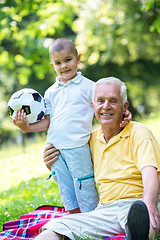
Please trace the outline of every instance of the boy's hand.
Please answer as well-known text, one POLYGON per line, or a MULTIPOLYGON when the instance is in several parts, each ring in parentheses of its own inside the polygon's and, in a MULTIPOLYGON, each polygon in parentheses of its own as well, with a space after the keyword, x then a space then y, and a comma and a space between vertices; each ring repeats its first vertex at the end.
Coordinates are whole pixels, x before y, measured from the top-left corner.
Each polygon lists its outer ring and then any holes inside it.
POLYGON ((130 111, 128 110, 126 110, 125 113, 124 117, 121 123, 120 124, 121 129, 122 128, 126 126, 132 119, 132 115, 130 111))
POLYGON ((16 111, 15 118, 13 121, 14 125, 15 125, 23 131, 26 132, 30 132, 30 125, 27 120, 25 111, 22 109, 20 109, 16 111))

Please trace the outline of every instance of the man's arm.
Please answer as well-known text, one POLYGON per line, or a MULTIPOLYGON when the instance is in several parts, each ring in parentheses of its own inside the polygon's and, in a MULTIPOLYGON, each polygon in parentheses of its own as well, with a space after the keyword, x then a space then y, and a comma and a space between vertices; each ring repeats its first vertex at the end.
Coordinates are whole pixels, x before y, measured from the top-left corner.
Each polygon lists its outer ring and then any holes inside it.
POLYGON ((14 125, 15 125, 23 131, 26 132, 35 132, 47 130, 49 126, 50 120, 50 115, 45 115, 43 119, 38 122, 31 124, 28 123, 26 116, 26 114, 23 109, 21 111, 21 109, 16 112, 15 119, 13 121, 14 125))
POLYGON ((147 206, 150 218, 150 223, 152 227, 155 231, 156 235, 159 233, 160 225, 160 214, 157 208, 158 199, 159 193, 159 179, 157 171, 155 167, 151 166, 146 166, 148 167, 145 167, 141 170, 142 174, 143 183, 144 189, 143 196, 143 200, 147 206))

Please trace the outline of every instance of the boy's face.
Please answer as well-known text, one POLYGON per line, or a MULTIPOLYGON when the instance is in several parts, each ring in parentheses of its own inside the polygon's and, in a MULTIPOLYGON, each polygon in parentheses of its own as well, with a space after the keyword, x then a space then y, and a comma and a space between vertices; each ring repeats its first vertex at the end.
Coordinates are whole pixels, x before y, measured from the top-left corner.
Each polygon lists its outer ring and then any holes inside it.
POLYGON ((54 54, 52 56, 51 61, 55 70, 59 77, 60 81, 66 83, 70 80, 77 76, 77 66, 80 62, 80 58, 79 54, 78 56, 74 53, 68 48, 67 48, 60 51, 54 52, 54 54))

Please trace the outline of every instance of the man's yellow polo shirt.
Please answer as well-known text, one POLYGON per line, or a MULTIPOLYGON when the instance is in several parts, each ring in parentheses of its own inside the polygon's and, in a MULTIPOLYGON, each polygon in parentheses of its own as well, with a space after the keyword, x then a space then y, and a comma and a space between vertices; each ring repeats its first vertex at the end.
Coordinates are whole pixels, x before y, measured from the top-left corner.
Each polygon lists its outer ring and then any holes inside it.
POLYGON ((110 201, 114 201, 119 199, 130 198, 141 198, 143 193, 143 189, 141 169, 146 166, 154 166, 157 170, 160 175, 160 148, 157 142, 152 134, 149 129, 142 124, 137 122, 130 122, 119 134, 111 138, 107 145, 104 139, 102 129, 101 127, 92 132, 90 142, 94 167, 95 181, 98 186, 100 194, 100 203, 104 204, 110 201))

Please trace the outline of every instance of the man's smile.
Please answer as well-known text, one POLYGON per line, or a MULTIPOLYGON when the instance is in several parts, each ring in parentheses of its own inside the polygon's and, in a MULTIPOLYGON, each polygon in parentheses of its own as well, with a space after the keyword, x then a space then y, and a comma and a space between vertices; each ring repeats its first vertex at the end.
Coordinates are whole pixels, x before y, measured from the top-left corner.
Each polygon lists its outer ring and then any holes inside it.
POLYGON ((112 116, 114 114, 110 113, 101 113, 102 116, 112 116))

